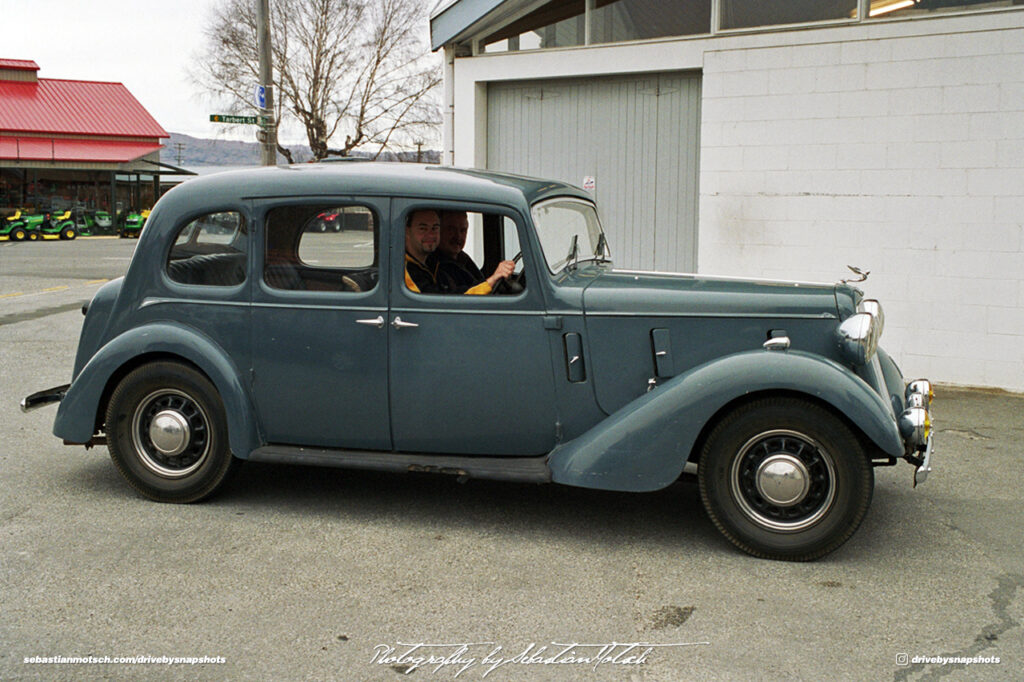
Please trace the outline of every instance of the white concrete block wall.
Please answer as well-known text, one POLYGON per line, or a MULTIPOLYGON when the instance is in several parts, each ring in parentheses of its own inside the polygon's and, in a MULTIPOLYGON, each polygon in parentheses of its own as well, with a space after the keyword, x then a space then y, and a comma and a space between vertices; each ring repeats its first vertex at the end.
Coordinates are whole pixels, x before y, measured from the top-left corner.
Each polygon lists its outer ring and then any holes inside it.
POLYGON ((698 268, 701 273, 834 281, 847 275, 847 263, 872 271, 864 291, 883 302, 888 321, 882 344, 897 358, 906 374, 944 382, 1024 390, 1024 16, 1023 10, 909 20, 871 21, 851 25, 489 55, 456 59, 452 73, 453 135, 451 151, 456 165, 486 165, 486 93, 488 82, 685 70, 703 73, 698 268))
POLYGON ((872 272, 862 289, 882 301, 888 319, 883 344, 897 359, 906 374, 950 383, 995 386, 1024 392, 1024 28, 994 24, 984 30, 956 33, 945 22, 933 22, 931 35, 902 36, 893 28, 854 27, 821 44, 736 46, 725 43, 704 53, 699 271, 709 273, 833 281, 848 275, 848 263, 872 272))

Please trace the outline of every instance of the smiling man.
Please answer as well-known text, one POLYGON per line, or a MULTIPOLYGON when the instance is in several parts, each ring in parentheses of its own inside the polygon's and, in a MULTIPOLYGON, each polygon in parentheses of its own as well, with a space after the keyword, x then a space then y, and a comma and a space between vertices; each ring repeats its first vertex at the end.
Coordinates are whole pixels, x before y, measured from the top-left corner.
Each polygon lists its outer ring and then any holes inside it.
POLYGON ((475 295, 485 295, 491 293, 497 280, 510 274, 512 270, 512 261, 502 264, 491 277, 474 285, 456 286, 447 278, 438 276, 438 261, 437 252, 441 239, 441 222, 439 212, 432 210, 417 210, 409 214, 406 221, 405 246, 405 281, 407 288, 418 293, 453 293, 475 295))
POLYGON ((405 284, 410 290, 420 293, 443 293, 437 281, 437 262, 434 255, 440 239, 440 219, 438 213, 432 210, 418 210, 409 214, 406 221, 405 242, 405 284))

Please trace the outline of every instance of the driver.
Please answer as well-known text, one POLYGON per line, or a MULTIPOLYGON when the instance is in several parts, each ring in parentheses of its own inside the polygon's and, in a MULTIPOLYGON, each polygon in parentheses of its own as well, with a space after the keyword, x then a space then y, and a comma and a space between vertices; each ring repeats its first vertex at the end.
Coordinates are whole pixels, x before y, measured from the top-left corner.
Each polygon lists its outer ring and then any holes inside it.
POLYGON ((468 287, 453 288, 446 277, 439 277, 436 252, 440 238, 440 218, 437 211, 426 209, 414 211, 408 215, 406 222, 405 247, 405 284, 410 290, 419 293, 454 293, 476 295, 490 294, 495 283, 512 272, 512 267, 503 268, 504 263, 500 265, 492 277, 468 287))
POLYGON ((485 293, 490 293, 500 280, 513 275, 515 263, 509 260, 500 262, 491 276, 486 278, 469 255, 464 252, 468 229, 468 219, 466 211, 442 211, 440 218, 440 240, 436 250, 438 277, 447 283, 449 293, 473 293, 476 288, 484 282, 490 289, 485 293))

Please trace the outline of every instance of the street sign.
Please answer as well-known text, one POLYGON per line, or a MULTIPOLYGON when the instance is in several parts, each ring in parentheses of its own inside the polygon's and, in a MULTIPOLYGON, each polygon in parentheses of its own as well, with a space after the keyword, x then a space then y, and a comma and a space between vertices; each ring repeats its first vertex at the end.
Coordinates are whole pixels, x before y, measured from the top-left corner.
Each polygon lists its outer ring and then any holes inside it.
POLYGON ((259 120, 257 116, 220 115, 216 114, 212 114, 209 121, 214 122, 234 124, 258 124, 259 120))
POLYGON ((253 101, 256 107, 260 109, 266 109, 266 86, 264 85, 256 84, 254 90, 254 99, 253 101))

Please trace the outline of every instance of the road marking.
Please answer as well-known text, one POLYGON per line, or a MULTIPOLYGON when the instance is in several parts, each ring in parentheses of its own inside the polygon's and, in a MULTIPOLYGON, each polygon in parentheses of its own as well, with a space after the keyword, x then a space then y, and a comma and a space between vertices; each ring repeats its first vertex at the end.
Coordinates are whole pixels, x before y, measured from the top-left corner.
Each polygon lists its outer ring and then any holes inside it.
MULTIPOLYGON (((35 296, 59 291, 63 291, 71 289, 73 285, 60 285, 29 293, 23 292, 15 292, 4 294, 0 294, 0 299, 12 298, 22 296, 35 296)), ((88 281, 80 285, 76 285, 76 287, 93 286, 109 282, 109 278, 101 279, 88 281)))

